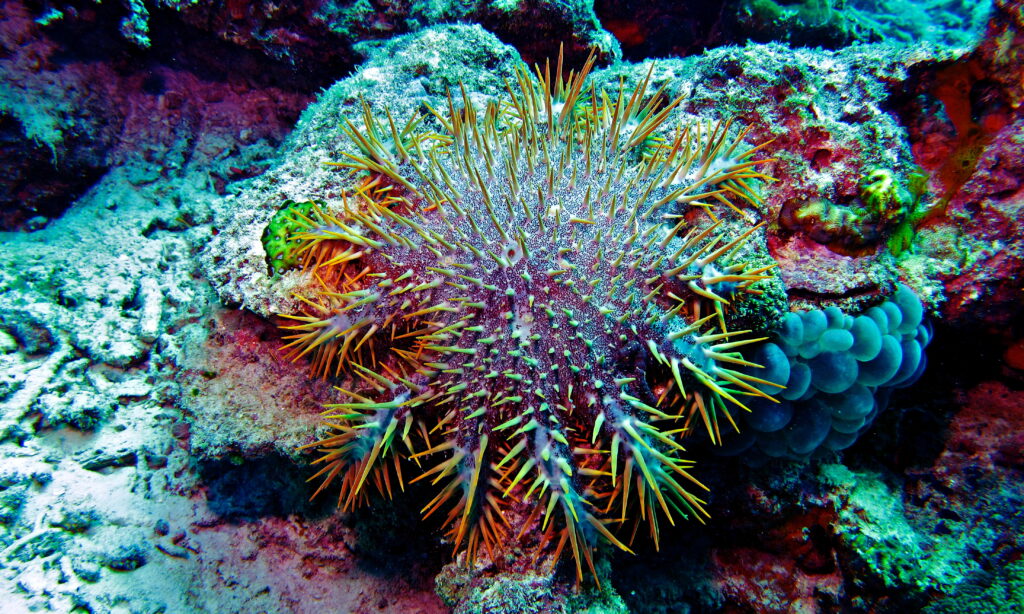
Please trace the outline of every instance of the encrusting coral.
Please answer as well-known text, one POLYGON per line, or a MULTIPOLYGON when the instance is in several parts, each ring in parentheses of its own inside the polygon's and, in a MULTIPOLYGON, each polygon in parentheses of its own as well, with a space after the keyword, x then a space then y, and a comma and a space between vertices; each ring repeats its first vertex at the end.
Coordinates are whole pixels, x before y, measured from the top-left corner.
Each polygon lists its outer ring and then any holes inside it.
POLYGON ((725 309, 767 276, 768 268, 744 262, 760 224, 749 223, 764 163, 729 121, 672 128, 668 120, 681 100, 667 100, 663 87, 649 95, 650 71, 637 89, 607 92, 586 83, 593 57, 579 71, 563 74, 562 61, 506 84, 507 96, 478 113, 466 92, 449 96, 447 109, 429 110, 440 129, 428 132, 424 115, 403 123, 364 104, 361 125, 349 121, 345 129, 356 151, 331 164, 348 173, 352 189, 329 201, 311 203, 306 214, 293 206, 295 252, 317 289, 298 295, 302 310, 282 317, 287 356, 309 359, 314 376, 353 380, 344 403, 328 405, 323 419, 330 432, 317 442, 320 488, 340 483, 339 506, 347 510, 366 501, 370 484, 390 496, 412 473, 438 488, 423 514, 444 514, 449 540, 472 561, 485 551, 492 562, 502 547, 534 530, 555 561, 567 547, 574 557, 577 581, 593 566, 592 550, 601 539, 625 550, 642 523, 657 544, 660 522, 706 517, 701 484, 692 474, 679 440, 697 429, 720 442, 722 422, 752 397, 769 398, 773 384, 752 374, 739 348, 762 340, 726 328, 725 309))
POLYGON ((788 229, 801 231, 815 241, 826 245, 832 250, 845 255, 860 256, 873 252, 878 244, 885 240, 891 253, 897 256, 911 246, 916 227, 939 210, 935 207, 922 207, 922 199, 926 190, 926 177, 921 173, 913 173, 907 180, 907 188, 901 186, 892 170, 876 168, 867 172, 860 182, 858 198, 848 205, 840 205, 823 198, 817 198, 804 202, 795 200, 787 202, 780 215, 780 224, 788 229))

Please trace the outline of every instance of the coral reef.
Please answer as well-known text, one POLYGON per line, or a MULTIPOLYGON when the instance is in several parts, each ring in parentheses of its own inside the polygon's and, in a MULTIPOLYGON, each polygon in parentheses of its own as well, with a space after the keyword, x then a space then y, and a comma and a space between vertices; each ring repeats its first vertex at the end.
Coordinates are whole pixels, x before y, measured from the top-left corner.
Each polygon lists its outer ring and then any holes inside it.
MULTIPOLYGON (((1024 332, 1020 308, 1021 2, 732 0, 708 3, 532 1, 255 3, 157 0, 12 2, 0 5, 0 226, 0 277, 0 583, 4 612, 425 612, 810 612, 1019 611, 1024 491, 1020 449, 1024 332), (685 217, 624 224, 681 136, 693 138, 672 155, 757 147, 751 190, 725 181, 711 208, 667 202, 657 210, 685 217), (368 470, 349 511, 335 511, 345 466, 316 500, 308 466, 324 406, 340 428, 319 431, 364 444, 387 436, 367 416, 395 398, 412 421, 405 446, 403 420, 368 470), (879 310, 907 368, 931 334, 909 330, 918 302, 936 331, 927 348, 929 367, 913 387, 843 386, 876 336, 862 320, 879 310), (758 442, 733 458, 720 453, 761 438, 754 421, 828 405, 828 429, 859 427, 849 447, 767 456, 758 442), (705 258, 763 222, 713 263, 747 267, 673 282, 672 297, 631 292, 647 285, 640 243, 683 224, 663 249, 658 238, 647 248, 653 260, 708 230, 687 249, 705 258), (719 375, 710 382, 753 411, 742 410, 683 364, 711 346, 769 336, 775 345, 727 347, 710 364, 767 380, 810 370, 809 399, 747 379, 774 403, 719 375), (309 323, 276 314, 368 323, 343 353, 300 348, 309 323), (661 486, 669 467, 657 453, 710 489, 674 478, 709 514, 687 523, 665 495, 671 523, 641 464, 661 486), (680 349, 664 339, 709 317, 689 338, 734 334, 680 349), (568 170, 590 147, 592 171, 554 180, 564 152, 568 170), (531 208, 507 209, 513 175, 531 208), (810 203, 827 203, 795 226, 784 218, 810 203), (582 89, 572 93, 592 44, 598 48, 582 89), (662 340, 658 352, 605 335, 662 340), (590 182, 594 216, 574 215, 590 182), (643 314, 619 324, 604 308, 643 314), (508 524, 478 520, 494 505, 508 524), (454 300, 469 295, 486 297, 482 308, 454 300), (311 378, 307 357, 332 375, 311 378), (691 404, 681 402, 672 357, 691 404), (561 89, 555 59, 565 43, 561 89), (523 59, 542 68, 523 78, 523 59), (583 284, 598 279, 590 304, 583 284)), ((825 431, 813 417, 784 426, 803 451, 825 431)))
POLYGON ((922 611, 926 614, 956 614, 970 612, 981 614, 1007 614, 1018 611, 1024 601, 1024 561, 1019 560, 1003 568, 978 574, 959 590, 957 594, 936 601, 930 604, 922 611))
MULTIPOLYGON (((897 179, 896 184, 907 186, 906 180, 915 168, 904 130, 880 100, 907 77, 909 70, 926 59, 909 54, 890 56, 856 46, 833 52, 794 49, 779 45, 747 46, 710 50, 699 58, 666 66, 673 75, 679 75, 681 90, 690 94, 680 106, 689 113, 704 114, 730 111, 752 128, 754 139, 775 139, 776 162, 771 174, 779 180, 765 195, 765 218, 776 221, 787 212, 787 204, 820 201, 846 205, 858 201, 866 177, 875 169, 888 169, 897 179)), ((779 265, 777 272, 786 287, 792 308, 812 309, 831 304, 854 313, 882 300, 896 282, 897 273, 881 249, 860 256, 840 254, 803 233, 789 231, 781 225, 769 225, 768 250, 779 265)), ((907 275, 916 292, 927 298, 937 292, 937 285, 922 289, 923 279, 907 275)))
POLYGON ((626 59, 639 60, 651 57, 682 56, 695 54, 710 48, 742 44, 752 40, 760 43, 783 42, 795 47, 821 47, 832 49, 866 43, 913 45, 920 42, 951 49, 965 49, 975 44, 982 35, 990 10, 988 3, 962 0, 933 0, 926 2, 907 0, 720 0, 713 2, 684 1, 668 3, 655 0, 631 0, 623 1, 597 0, 595 11, 601 22, 620 41, 626 59))
MULTIPOLYGON (((154 57, 142 58, 130 67, 93 61, 84 49, 80 55, 69 54, 59 35, 37 23, 28 7, 20 2, 5 2, 0 9, 0 30, 4 35, 4 52, 0 65, 6 77, 0 84, 0 158, 5 169, 0 184, 0 230, 38 230, 99 181, 111 168, 137 186, 149 185, 196 169, 227 177, 231 166, 245 166, 269 155, 311 97, 301 80, 277 78, 274 70, 263 67, 266 89, 253 90, 238 72, 219 75, 208 62, 205 72, 187 70, 189 49, 180 49, 174 61, 159 63, 154 57), (240 158, 226 161, 242 151, 240 158)), ((88 46, 89 37, 79 33, 70 44, 88 46)))
POLYGON ((988 15, 988 7, 983 3, 971 3, 960 0, 941 0, 929 2, 915 2, 899 0, 739 0, 733 3, 730 26, 760 42, 785 41, 795 45, 835 47, 858 42, 880 42, 896 40, 906 43, 921 41, 953 47, 965 47, 977 42, 988 15))
POLYGON ((979 310, 986 313, 983 319, 1001 330, 1017 316, 1023 260, 1021 252, 1020 182, 1024 165, 1019 146, 1024 129, 1021 113, 1024 85, 1010 75, 1018 75, 1023 59, 1020 49, 1024 36, 1020 2, 1001 0, 994 3, 984 40, 972 51, 947 62, 914 70, 897 107, 907 126, 908 138, 917 164, 929 173, 943 216, 930 220, 918 231, 915 253, 900 264, 917 278, 940 280, 946 301, 943 306, 943 318, 963 326, 974 326, 979 310))

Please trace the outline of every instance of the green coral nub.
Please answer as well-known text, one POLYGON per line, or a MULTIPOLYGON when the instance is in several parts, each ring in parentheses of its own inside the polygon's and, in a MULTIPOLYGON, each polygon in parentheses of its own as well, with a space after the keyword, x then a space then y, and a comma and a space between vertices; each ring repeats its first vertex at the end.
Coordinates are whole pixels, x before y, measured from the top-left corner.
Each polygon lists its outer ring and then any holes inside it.
POLYGON ((302 223, 303 218, 308 218, 313 212, 315 205, 314 201, 297 202, 286 200, 280 210, 275 213, 265 229, 261 240, 265 249, 267 264, 276 276, 301 265, 301 256, 299 250, 303 242, 297 235, 306 228, 302 223))
POLYGON ((900 188, 893 171, 886 169, 874 169, 863 178, 860 184, 860 198, 868 207, 869 212, 882 217, 890 217, 900 214, 910 202, 909 194, 900 188))
POLYGON ((849 256, 861 256, 873 252, 878 244, 884 242, 895 257, 910 248, 917 226, 927 219, 932 209, 922 206, 922 200, 927 190, 927 179, 921 172, 913 172, 902 183, 893 170, 878 168, 869 171, 859 182, 857 198, 848 204, 839 204, 819 197, 805 202, 794 200, 786 203, 780 216, 780 224, 788 229, 802 231, 815 241, 828 246, 832 250, 849 256))

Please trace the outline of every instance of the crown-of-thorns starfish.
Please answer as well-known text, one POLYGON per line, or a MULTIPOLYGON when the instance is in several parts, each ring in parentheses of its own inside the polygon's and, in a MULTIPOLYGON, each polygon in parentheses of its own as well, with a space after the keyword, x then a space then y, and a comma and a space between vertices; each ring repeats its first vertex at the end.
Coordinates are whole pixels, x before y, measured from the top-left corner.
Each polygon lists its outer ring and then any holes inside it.
POLYGON ((660 522, 708 515, 679 440, 692 426, 720 441, 720 416, 732 423, 728 405, 743 407, 744 395, 768 396, 736 348, 759 341, 726 329, 721 308, 767 275, 737 260, 760 224, 729 238, 711 206, 718 203, 749 217, 748 207, 760 202, 751 181, 766 180, 753 149, 743 145, 747 130, 733 134, 731 121, 671 128, 668 119, 681 100, 666 100, 665 87, 647 95, 652 72, 631 93, 622 84, 610 93, 586 84, 594 56, 579 71, 563 74, 562 61, 531 74, 521 69, 501 100, 477 112, 465 91, 448 97, 447 107, 402 123, 363 104, 360 123, 346 122, 353 152, 330 164, 351 173, 354 187, 340 202, 319 202, 299 223, 306 273, 316 276, 321 291, 300 297, 303 312, 284 316, 288 357, 309 357, 315 376, 347 378, 347 402, 327 406, 324 420, 330 433, 317 442, 320 488, 340 483, 339 506, 348 509, 365 501, 370 483, 389 496, 411 470, 439 490, 423 510, 426 516, 442 513, 453 548, 474 561, 484 548, 491 560, 514 540, 530 540, 555 561, 567 547, 574 559, 577 581, 593 566, 593 547, 602 539, 624 550, 641 522, 657 544, 660 522), (693 220, 694 206, 706 210, 702 226, 693 220))

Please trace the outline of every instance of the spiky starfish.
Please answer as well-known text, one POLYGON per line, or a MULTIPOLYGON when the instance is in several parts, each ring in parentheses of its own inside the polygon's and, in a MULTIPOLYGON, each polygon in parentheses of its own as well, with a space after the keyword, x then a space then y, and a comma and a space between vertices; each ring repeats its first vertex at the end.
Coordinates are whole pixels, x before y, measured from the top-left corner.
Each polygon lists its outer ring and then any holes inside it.
POLYGON ((339 507, 347 509, 365 501, 370 483, 390 495, 411 467, 440 490, 423 510, 427 517, 447 508, 445 525, 454 548, 475 560, 483 545, 492 561, 498 548, 515 539, 509 519, 519 513, 520 536, 537 526, 555 561, 568 545, 580 580, 599 539, 628 551, 619 527, 645 522, 657 543, 661 519, 708 516, 698 492, 705 490, 682 457, 681 436, 699 423, 717 443, 720 416, 732 423, 727 404, 743 407, 743 395, 768 396, 736 348, 758 341, 726 329, 721 307, 767 275, 735 260, 759 225, 727 238, 711 206, 718 202, 748 217, 746 208, 759 200, 749 181, 766 179, 753 156, 763 146, 744 148, 745 130, 732 136, 730 121, 669 130, 668 119, 681 100, 665 102, 664 87, 647 97, 650 71, 638 88, 607 93, 585 83, 594 57, 579 71, 563 75, 561 57, 554 70, 520 71, 504 100, 477 113, 464 90, 442 111, 431 110, 439 131, 427 132, 419 115, 402 125, 388 113, 379 119, 364 102, 361 126, 349 121, 345 130, 356 150, 332 165, 351 172, 355 187, 339 202, 316 204, 298 234, 307 271, 318 277, 322 292, 300 297, 304 312, 286 316, 286 351, 293 360, 309 355, 315 376, 350 376, 349 402, 326 406, 325 423, 331 434, 307 447, 319 450, 318 493, 340 481, 339 507), (695 206, 705 209, 703 224, 692 220, 695 206))

